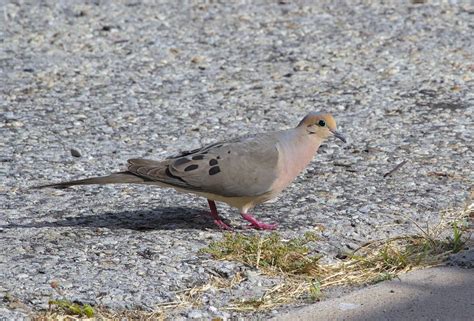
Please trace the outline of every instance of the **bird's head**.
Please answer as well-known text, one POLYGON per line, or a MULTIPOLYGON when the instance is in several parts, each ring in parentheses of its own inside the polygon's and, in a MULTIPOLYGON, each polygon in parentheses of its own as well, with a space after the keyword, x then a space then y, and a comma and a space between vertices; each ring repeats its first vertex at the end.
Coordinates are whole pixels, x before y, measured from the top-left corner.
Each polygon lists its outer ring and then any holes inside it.
POLYGON ((345 143, 347 142, 343 135, 336 131, 336 122, 332 115, 328 113, 315 112, 311 112, 302 119, 298 126, 306 131, 308 135, 315 135, 319 138, 323 140, 331 136, 337 137, 345 143))

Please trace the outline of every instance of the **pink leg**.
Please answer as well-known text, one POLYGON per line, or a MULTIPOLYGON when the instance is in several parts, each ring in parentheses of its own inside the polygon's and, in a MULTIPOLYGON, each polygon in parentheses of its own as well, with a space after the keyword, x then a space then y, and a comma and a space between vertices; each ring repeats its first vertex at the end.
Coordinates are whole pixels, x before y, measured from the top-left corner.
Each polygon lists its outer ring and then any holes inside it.
POLYGON ((249 226, 256 229, 269 230, 273 230, 277 228, 277 224, 269 224, 263 223, 254 218, 252 215, 245 213, 241 213, 241 216, 246 220, 251 223, 249 226))
POLYGON ((208 202, 210 209, 210 214, 214 219, 214 223, 220 227, 221 229, 228 230, 232 230, 232 228, 230 226, 223 222, 218 213, 215 202, 213 200, 209 200, 208 198, 208 202))

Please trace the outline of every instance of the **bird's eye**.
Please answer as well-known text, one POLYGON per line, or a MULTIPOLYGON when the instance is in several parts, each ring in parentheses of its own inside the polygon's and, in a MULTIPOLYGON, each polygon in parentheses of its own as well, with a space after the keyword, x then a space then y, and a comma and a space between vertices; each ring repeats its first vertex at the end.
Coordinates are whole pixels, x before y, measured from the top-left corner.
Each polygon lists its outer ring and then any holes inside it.
POLYGON ((324 120, 320 120, 318 123, 318 125, 322 127, 326 126, 326 122, 324 120))

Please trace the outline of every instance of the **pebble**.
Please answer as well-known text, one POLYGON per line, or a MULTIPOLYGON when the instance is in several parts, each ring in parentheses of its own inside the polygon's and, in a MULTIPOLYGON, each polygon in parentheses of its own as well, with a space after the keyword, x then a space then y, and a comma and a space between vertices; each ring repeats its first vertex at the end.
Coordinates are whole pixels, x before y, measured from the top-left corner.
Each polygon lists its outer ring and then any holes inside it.
POLYGON ((203 318, 203 313, 201 311, 197 310, 194 310, 190 311, 187 315, 188 318, 193 319, 199 319, 203 318))

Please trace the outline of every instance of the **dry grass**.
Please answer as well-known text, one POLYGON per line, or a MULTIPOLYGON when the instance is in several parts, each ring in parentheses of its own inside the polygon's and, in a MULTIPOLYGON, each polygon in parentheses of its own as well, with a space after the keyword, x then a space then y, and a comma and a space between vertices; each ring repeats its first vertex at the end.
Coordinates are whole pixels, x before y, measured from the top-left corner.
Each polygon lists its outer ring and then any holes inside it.
POLYGON ((176 293, 177 299, 178 297, 179 306, 192 306, 197 307, 202 306, 202 294, 209 290, 213 288, 217 290, 232 288, 241 283, 244 279, 241 273, 237 273, 230 279, 219 277, 212 277, 210 281, 206 284, 189 289, 184 290, 176 293))

